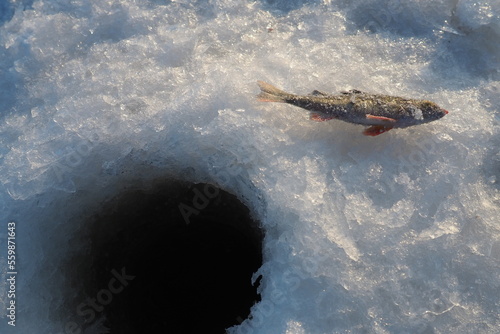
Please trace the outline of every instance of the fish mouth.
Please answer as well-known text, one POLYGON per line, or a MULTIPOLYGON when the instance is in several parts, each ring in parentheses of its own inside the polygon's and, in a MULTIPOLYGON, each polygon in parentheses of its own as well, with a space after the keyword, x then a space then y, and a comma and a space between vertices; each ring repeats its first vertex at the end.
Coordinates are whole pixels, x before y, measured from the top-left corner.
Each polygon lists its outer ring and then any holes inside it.
POLYGON ((442 111, 445 115, 449 113, 447 110, 443 109, 442 110, 442 111))

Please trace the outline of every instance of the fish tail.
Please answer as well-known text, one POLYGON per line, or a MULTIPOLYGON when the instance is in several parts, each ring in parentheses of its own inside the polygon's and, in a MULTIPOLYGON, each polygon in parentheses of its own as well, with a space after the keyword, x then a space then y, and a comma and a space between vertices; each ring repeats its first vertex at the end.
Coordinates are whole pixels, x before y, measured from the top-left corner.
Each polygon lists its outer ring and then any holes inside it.
POLYGON ((273 86, 272 85, 262 81, 257 81, 257 83, 261 89, 261 93, 257 95, 257 97, 259 101, 270 102, 286 102, 286 99, 290 97, 292 95, 273 86))

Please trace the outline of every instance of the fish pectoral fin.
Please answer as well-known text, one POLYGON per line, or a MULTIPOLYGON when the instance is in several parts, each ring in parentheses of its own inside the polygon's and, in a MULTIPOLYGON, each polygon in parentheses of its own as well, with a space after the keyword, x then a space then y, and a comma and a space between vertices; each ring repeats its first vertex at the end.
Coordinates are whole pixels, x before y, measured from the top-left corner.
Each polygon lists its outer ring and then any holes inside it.
POLYGON ((324 92, 316 90, 312 91, 310 95, 317 96, 328 96, 328 94, 324 92))
POLYGON ((333 119, 335 119, 335 117, 323 115, 323 114, 312 112, 310 115, 310 120, 314 121, 321 122, 333 119))
POLYGON ((396 120, 392 118, 380 116, 370 115, 372 114, 367 114, 366 117, 368 119, 376 120, 381 121, 393 123, 397 121, 396 120))
POLYGON ((376 136, 388 131, 392 129, 394 127, 389 126, 379 125, 373 125, 375 126, 371 126, 363 131, 363 134, 367 136, 376 136))

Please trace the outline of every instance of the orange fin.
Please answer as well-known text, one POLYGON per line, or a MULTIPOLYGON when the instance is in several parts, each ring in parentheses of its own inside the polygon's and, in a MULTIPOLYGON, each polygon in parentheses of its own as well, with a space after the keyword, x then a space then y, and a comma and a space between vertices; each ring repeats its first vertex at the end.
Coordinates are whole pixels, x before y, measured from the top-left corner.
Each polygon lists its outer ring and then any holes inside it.
POLYGON ((392 129, 393 127, 381 125, 373 125, 363 131, 363 134, 367 136, 376 136, 388 131, 392 129))
POLYGON ((257 97, 258 101, 265 102, 286 102, 281 98, 280 97, 264 92, 262 92, 257 95, 257 97))
POLYGON ((391 122, 396 122, 396 120, 392 118, 380 116, 376 116, 369 114, 367 114, 366 117, 367 119, 371 119, 375 120, 391 122))
POLYGON ((287 93, 273 86, 272 85, 262 81, 257 81, 257 83, 261 90, 261 93, 257 95, 257 97, 259 101, 268 102, 286 102, 286 98, 290 97, 290 94, 287 93))
POLYGON ((335 117, 327 116, 323 115, 319 113, 312 112, 310 115, 310 120, 316 121, 319 122, 325 121, 333 119, 335 119, 335 117))

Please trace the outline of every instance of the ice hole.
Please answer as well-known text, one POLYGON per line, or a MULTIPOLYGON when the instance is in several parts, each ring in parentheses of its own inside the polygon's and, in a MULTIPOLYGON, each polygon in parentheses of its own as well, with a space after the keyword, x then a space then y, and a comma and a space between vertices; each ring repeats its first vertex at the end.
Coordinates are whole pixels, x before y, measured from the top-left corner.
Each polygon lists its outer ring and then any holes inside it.
POLYGON ((262 264, 261 244, 263 235, 259 226, 252 218, 248 208, 233 195, 209 184, 198 184, 177 181, 164 183, 149 190, 132 190, 122 194, 105 204, 89 223, 91 248, 87 254, 79 259, 79 269, 73 273, 81 278, 81 288, 87 297, 76 308, 81 321, 80 327, 84 329, 99 321, 113 333, 225 333, 225 329, 238 324, 248 317, 252 305, 261 300, 256 287, 251 284, 251 276, 262 264))

